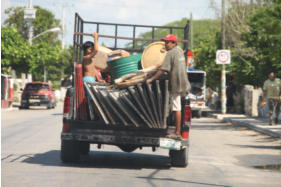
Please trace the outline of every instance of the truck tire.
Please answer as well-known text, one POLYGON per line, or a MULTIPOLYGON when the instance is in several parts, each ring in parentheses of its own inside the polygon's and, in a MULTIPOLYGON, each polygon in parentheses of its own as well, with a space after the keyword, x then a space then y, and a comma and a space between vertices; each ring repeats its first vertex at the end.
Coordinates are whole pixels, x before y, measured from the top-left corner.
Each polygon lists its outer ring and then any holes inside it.
POLYGON ((203 111, 199 110, 197 112, 197 118, 201 118, 202 116, 202 112, 203 111))
POLYGON ((52 107, 52 103, 51 102, 47 105, 47 109, 51 109, 52 107))
POLYGON ((130 153, 128 152, 132 152, 138 148, 137 146, 133 145, 120 145, 118 146, 122 151, 130 153))
POLYGON ((79 146, 79 142, 70 140, 62 140, 61 143, 61 152, 60 157, 61 155, 61 160, 64 162, 78 162, 80 158, 79 146))
POLYGON ((170 156, 171 161, 171 165, 175 167, 186 167, 188 164, 188 147, 185 148, 180 150, 170 150, 169 154, 170 156))
POLYGON ((20 109, 29 109, 29 106, 27 105, 23 106, 22 104, 19 108, 20 109))
POLYGON ((88 142, 79 142, 79 148, 80 154, 84 155, 88 155, 88 154, 90 150, 90 143, 88 142))
POLYGON ((194 118, 195 116, 195 111, 191 111, 191 118, 194 118))

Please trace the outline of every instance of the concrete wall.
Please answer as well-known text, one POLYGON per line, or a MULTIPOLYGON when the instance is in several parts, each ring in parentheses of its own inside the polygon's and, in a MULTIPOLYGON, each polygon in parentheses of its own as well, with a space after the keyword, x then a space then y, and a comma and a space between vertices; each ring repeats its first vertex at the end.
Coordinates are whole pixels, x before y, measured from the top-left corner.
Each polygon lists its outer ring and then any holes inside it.
MULTIPOLYGON (((232 112, 236 113, 245 114, 249 116, 256 117, 268 117, 268 102, 266 102, 266 105, 262 107, 261 103, 263 99, 263 92, 261 88, 259 88, 255 89, 254 86, 250 85, 245 85, 241 91, 237 91, 234 95, 234 109, 232 112)), ((212 92, 212 95, 208 96, 211 97, 208 99, 207 106, 214 110, 220 110, 220 106, 219 102, 220 98, 218 94, 216 92, 212 92)), ((279 118, 281 121, 281 114, 280 112, 279 118)), ((273 117, 275 117, 275 114, 273 114, 273 117)))
POLYGON ((261 88, 255 89, 254 88, 252 85, 245 85, 243 89, 244 97, 244 108, 245 114, 255 117, 259 116, 260 102, 261 104, 262 98, 263 93, 261 88))
MULTIPOLYGON (((253 86, 249 85, 245 85, 243 90, 244 94, 244 108, 245 114, 246 114, 253 117, 268 117, 268 102, 266 102, 266 105, 262 107, 261 104, 261 103, 263 99, 263 92, 261 88, 256 89, 255 90, 253 86)), ((274 118, 276 114, 274 112, 273 116, 274 118)), ((279 116, 279 119, 281 119, 281 113, 279 116)))

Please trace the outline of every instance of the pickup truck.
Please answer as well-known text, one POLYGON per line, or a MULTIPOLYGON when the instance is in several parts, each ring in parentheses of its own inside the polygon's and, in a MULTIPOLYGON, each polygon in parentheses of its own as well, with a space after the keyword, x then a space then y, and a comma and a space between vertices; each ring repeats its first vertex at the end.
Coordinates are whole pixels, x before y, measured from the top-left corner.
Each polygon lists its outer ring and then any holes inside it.
POLYGON ((56 106, 56 102, 55 91, 50 83, 46 82, 40 82, 34 81, 36 82, 30 82, 26 84, 24 89, 21 91, 23 91, 21 95, 21 102, 20 109, 24 109, 23 108, 27 109, 31 106, 46 106, 47 109, 55 108, 56 106))
MULTIPOLYGON (((169 149, 169 154, 171 161, 171 166, 184 167, 188 166, 189 135, 189 131, 191 124, 191 111, 188 100, 182 96, 182 118, 181 123, 182 137, 178 139, 167 138, 167 134, 175 130, 172 116, 169 111, 170 108, 169 101, 168 80, 164 78, 148 84, 143 82, 124 88, 117 88, 111 83, 83 83, 82 58, 82 53, 83 35, 79 35, 75 33, 81 33, 89 27, 95 28, 101 38, 103 34, 99 32, 102 26, 110 26, 114 29, 115 36, 103 36, 113 39, 114 47, 107 47, 113 50, 117 48, 117 43, 119 39, 131 40, 132 42, 129 48, 120 48, 133 53, 141 53, 144 49, 137 45, 137 41, 142 41, 151 42, 161 40, 155 38, 156 31, 165 30, 172 33, 182 32, 185 41, 188 35, 188 21, 185 27, 158 26, 138 25, 107 23, 84 21, 76 12, 75 17, 73 52, 74 69, 72 86, 67 89, 66 95, 64 100, 63 119, 63 125, 61 135, 61 160, 64 162, 78 162, 81 154, 88 154, 90 150, 90 144, 96 144, 100 149, 102 144, 118 146, 122 151, 129 152, 146 147, 151 147, 153 152, 158 148, 169 149), (152 32, 151 38, 136 38, 136 30, 140 28, 150 28, 152 32), (132 38, 118 36, 118 27, 132 28, 132 38), (99 119, 90 117, 93 110, 99 114, 99 119), (92 100, 87 99, 87 91, 90 95, 92 100)), ((187 44, 183 42, 183 46, 186 50, 187 44)))
POLYGON ((189 99, 192 113, 192 117, 196 117, 199 118, 202 116, 202 112, 205 111, 207 111, 207 108, 205 104, 206 102, 206 72, 201 70, 195 69, 190 69, 190 67, 187 71, 188 77, 191 87, 191 89, 188 95, 187 94, 187 99, 189 99))

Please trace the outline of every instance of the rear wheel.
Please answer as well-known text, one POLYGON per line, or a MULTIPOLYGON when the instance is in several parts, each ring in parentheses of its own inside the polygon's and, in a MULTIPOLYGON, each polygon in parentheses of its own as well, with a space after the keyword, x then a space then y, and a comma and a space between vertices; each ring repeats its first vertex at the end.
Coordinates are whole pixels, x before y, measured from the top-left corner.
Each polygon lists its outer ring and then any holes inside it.
POLYGON ((80 158, 79 146, 79 142, 70 140, 62 140, 61 143, 61 160, 64 162, 78 162, 80 158))
POLYGON ((202 112, 203 111, 199 110, 197 112, 197 118, 201 118, 202 116, 202 112))
POLYGON ((47 109, 51 109, 52 107, 52 103, 50 101, 48 105, 47 104, 47 109))
POLYGON ((22 105, 18 108, 21 109, 29 109, 29 106, 27 105, 22 105))
POLYGON ((186 167, 188 164, 188 147, 185 148, 180 150, 170 150, 169 154, 170 156, 171 161, 171 165, 177 167, 186 167))
POLYGON ((127 152, 132 152, 138 148, 137 146, 133 145, 120 145, 118 146, 122 151, 127 152))
POLYGON ((89 153, 90 149, 90 143, 88 142, 79 142, 79 150, 82 155, 87 155, 89 153))

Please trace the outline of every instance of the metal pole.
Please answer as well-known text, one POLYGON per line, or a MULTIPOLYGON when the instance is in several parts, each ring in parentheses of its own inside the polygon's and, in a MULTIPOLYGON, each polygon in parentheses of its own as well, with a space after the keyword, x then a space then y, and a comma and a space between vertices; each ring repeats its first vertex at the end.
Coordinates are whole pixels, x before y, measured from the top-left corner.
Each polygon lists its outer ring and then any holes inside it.
POLYGON ((44 82, 46 82, 46 72, 45 61, 44 64, 44 82))
POLYGON ((32 21, 28 21, 29 23, 28 22, 29 26, 29 32, 28 36, 30 45, 32 45, 33 31, 32 21))
MULTIPOLYGON (((130 40, 137 41, 159 41, 162 39, 158 39, 144 38, 135 38, 129 37, 115 36, 105 35, 99 34, 99 37, 109 38, 118 39, 130 40)), ((91 36, 93 35, 89 33, 75 32, 73 33, 76 35, 91 36)), ((187 42, 189 41, 187 40, 178 40, 178 42, 188 43, 187 42)))
POLYGON ((226 75, 225 66, 223 63, 222 67, 221 78, 221 102, 222 114, 225 114, 226 112, 226 104, 227 100, 226 95, 226 75))
MULTIPOLYGON (((33 20, 29 20, 28 22, 29 26, 29 35, 28 33, 29 41, 30 45, 32 45, 33 32, 33 28, 32 24, 33 20)), ((32 9, 33 8, 32 5, 32 0, 29 0, 29 8, 32 9)))
POLYGON ((64 37, 65 23, 64 18, 65 20, 65 10, 63 6, 62 8, 62 39, 61 43, 62 47, 62 50, 64 50, 64 37))
MULTIPOLYGON (((226 112, 226 104, 227 100, 226 95, 226 79, 225 64, 222 65, 221 80, 221 108, 222 114, 225 114, 226 112)), ((222 49, 225 49, 225 0, 222 0, 222 18, 221 22, 222 30, 222 49)))
POLYGON ((29 0, 29 8, 32 8, 32 0, 29 0))
POLYGON ((191 50, 192 52, 193 48, 193 22, 192 13, 190 13, 190 46, 189 50, 191 50))

